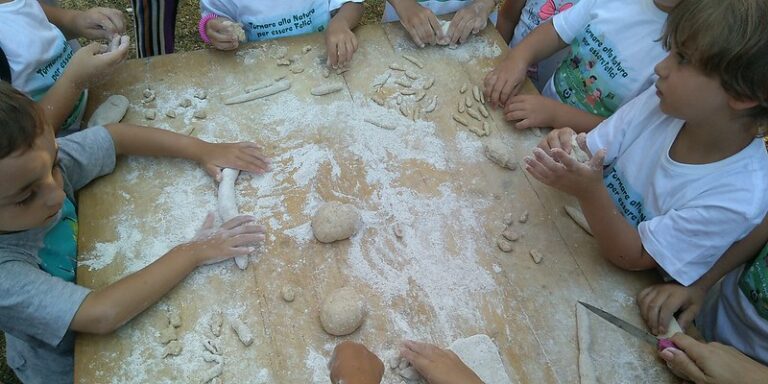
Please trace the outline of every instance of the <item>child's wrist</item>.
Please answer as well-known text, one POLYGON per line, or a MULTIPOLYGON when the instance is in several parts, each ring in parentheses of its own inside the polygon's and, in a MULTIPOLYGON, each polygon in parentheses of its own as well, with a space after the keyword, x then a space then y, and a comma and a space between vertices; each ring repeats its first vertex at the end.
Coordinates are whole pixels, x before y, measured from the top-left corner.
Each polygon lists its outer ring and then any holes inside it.
POLYGON ((207 33, 207 26, 210 21, 217 18, 219 16, 211 13, 203 16, 200 20, 198 26, 198 31, 203 42, 207 44, 211 44, 211 41, 207 33))

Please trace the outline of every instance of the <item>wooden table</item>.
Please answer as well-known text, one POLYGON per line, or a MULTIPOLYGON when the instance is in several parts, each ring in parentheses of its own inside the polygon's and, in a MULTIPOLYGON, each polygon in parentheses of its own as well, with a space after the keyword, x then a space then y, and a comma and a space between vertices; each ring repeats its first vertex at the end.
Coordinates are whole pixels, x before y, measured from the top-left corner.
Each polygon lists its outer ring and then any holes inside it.
MULTIPOLYGON (((239 271, 232 262, 200 268, 157 304, 110 336, 79 335, 76 345, 75 366, 77 383, 193 382, 212 365, 202 360, 202 340, 209 337, 208 321, 216 311, 245 320, 257 338, 252 346, 245 348, 227 326, 220 340, 225 360, 224 382, 281 383, 327 383, 326 361, 336 343, 346 339, 363 342, 384 359, 390 356, 404 337, 446 345, 459 338, 483 332, 494 339, 514 383, 578 383, 578 353, 574 307, 577 299, 586 300, 641 325, 633 297, 638 290, 657 280, 653 273, 630 273, 618 270, 599 257, 595 242, 566 216, 562 208, 569 198, 535 181, 522 170, 508 172, 483 157, 481 144, 490 140, 505 140, 521 160, 540 139, 531 131, 514 131, 498 111, 492 111, 493 133, 482 140, 450 119, 462 97, 458 92, 463 83, 478 84, 500 59, 505 43, 491 27, 457 50, 438 47, 415 49, 399 24, 362 26, 356 30, 360 44, 350 71, 323 79, 324 36, 318 34, 248 45, 236 53, 205 50, 126 62, 115 76, 91 92, 90 111, 111 93, 124 94, 133 102, 124 121, 155 126, 216 141, 247 140, 259 141, 274 160, 274 171, 264 176, 241 175, 237 184, 240 212, 256 215, 268 227, 269 237, 246 271, 239 271), (379 95, 388 96, 400 89, 392 81, 403 74, 387 69, 393 61, 437 80, 426 96, 439 95, 439 108, 416 123, 369 102, 375 80, 394 73, 379 95), (317 321, 320 302, 332 289, 351 285, 366 298, 369 314, 361 330, 339 339, 325 334, 317 321), (313 240, 307 223, 318 204, 326 199, 354 203, 363 213, 362 229, 350 240, 324 245, 313 240), (241 93, 246 86, 284 75, 293 82, 290 90, 263 100, 224 107, 222 99, 241 93), (180 311, 183 321, 178 334, 185 348, 180 356, 164 358, 157 333, 167 325, 166 310, 180 311), (506 213, 518 217, 528 211, 529 221, 512 225, 522 236, 512 253, 501 253, 496 245, 506 213), (141 91, 149 87, 156 91, 157 120, 144 121, 141 91), (325 81, 344 81, 345 91, 313 98, 308 90, 325 81), (285 57, 298 59, 305 71, 295 75, 274 62, 287 50, 285 57), (377 128, 363 120, 372 116, 398 125, 394 132, 377 128), (279 293, 284 285, 296 288, 296 301, 286 304, 279 293), (406 52, 426 64, 420 70, 401 57, 406 52), (545 256, 542 264, 534 264, 528 252, 535 248, 545 256), (192 97, 197 88, 209 91, 206 101, 192 97), (188 110, 176 106, 185 96, 194 102, 188 110), (205 120, 191 118, 198 108, 208 112, 205 120), (402 225, 404 238, 394 236, 393 225, 402 225), (173 108, 179 115, 172 120, 163 114, 173 108)), ((121 158, 114 173, 91 184, 80 193, 80 285, 100 288, 146 265, 172 247, 192 237, 207 211, 216 209, 216 185, 197 165, 181 160, 121 158)), ((673 382, 651 349, 595 318, 593 347, 597 370, 604 382, 673 382)), ((388 371, 384 383, 401 382, 388 371)), ((536 92, 529 82, 524 93, 536 92)))

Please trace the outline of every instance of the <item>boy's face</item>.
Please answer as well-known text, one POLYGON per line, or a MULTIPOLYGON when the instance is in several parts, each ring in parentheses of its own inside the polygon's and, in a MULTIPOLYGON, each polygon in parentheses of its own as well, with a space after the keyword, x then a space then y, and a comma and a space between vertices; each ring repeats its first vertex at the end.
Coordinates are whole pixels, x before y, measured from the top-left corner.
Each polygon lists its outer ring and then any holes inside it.
POLYGON ((707 76, 700 70, 688 62, 686 55, 673 47, 666 58, 656 65, 655 72, 659 77, 656 83, 657 93, 660 99, 660 108, 666 114, 686 121, 699 120, 703 117, 728 110, 730 98, 721 85, 720 80, 716 77, 707 76))
POLYGON ((47 128, 36 140, 31 148, 19 150, 4 158, 0 159, 0 172, 3 176, 3 181, 0 185, 0 233, 26 230, 47 225, 53 220, 61 208, 65 197, 63 189, 63 181, 57 161, 57 147, 52 129, 47 128))

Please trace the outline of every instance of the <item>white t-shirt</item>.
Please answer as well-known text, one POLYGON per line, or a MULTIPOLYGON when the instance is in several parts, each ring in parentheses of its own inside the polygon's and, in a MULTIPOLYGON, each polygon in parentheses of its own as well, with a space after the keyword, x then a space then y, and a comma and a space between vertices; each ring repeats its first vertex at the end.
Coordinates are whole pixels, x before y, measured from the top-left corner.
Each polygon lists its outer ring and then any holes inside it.
MULTIPOLYGON (((416 0, 418 4, 431 10, 436 15, 440 15, 453 13, 472 3, 474 0, 416 0)), ((382 22, 387 22, 398 21, 400 18, 393 6, 387 1, 385 3, 385 7, 382 19, 382 22)), ((496 22, 497 12, 493 11, 489 16, 489 18, 494 25, 496 22)))
MULTIPOLYGON (((529 33, 541 24, 556 15, 569 9, 580 0, 528 0, 522 9, 519 21, 514 30, 509 46, 514 47, 518 45, 529 33)), ((528 76, 540 92, 541 92, 548 81, 567 53, 569 48, 566 48, 545 59, 533 65, 528 69, 528 76)))
MULTIPOLYGON (((37 1, 29 0, 16 0, 9 3, 0 4, 0 44, 7 57, 10 66, 13 86, 34 100, 39 101, 63 73, 73 55, 73 51, 62 32, 55 26, 49 22, 41 7, 37 1)), ((87 100, 87 92, 83 92, 69 117, 63 126, 64 131, 70 131, 79 128, 87 100)))
POLYGON ((583 0, 566 12, 553 16, 553 22, 555 29, 562 40, 569 43, 571 49, 543 90, 543 95, 599 116, 608 117, 624 104, 648 88, 655 81, 654 66, 668 55, 659 41, 667 15, 655 6, 652 0, 583 0))
POLYGON ((732 243, 742 238, 762 220, 768 210, 768 200, 759 192, 766 190, 768 179, 768 156, 762 140, 757 138, 739 153, 717 162, 699 165, 685 164, 672 160, 668 152, 684 122, 661 112, 654 86, 632 100, 587 135, 587 144, 593 154, 602 148, 606 149, 604 183, 617 208, 631 224, 637 227, 644 248, 662 269, 680 283, 687 286, 699 278, 710 268, 732 243))
POLYGON ((260 41, 325 31, 331 18, 331 13, 347 2, 355 2, 360 3, 364 0, 318 0, 284 1, 225 0, 201 0, 202 15, 206 15, 211 13, 229 18, 243 25, 248 41, 260 41))

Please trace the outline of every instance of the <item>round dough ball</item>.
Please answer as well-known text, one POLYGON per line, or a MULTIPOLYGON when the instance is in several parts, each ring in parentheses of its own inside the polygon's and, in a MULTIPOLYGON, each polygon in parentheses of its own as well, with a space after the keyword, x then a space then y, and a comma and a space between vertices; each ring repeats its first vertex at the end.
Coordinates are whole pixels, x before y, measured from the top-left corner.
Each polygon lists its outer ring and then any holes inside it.
POLYGON ((325 300, 322 306, 320 314, 321 325, 327 333, 337 336, 342 336, 350 334, 360 327, 366 314, 366 310, 361 297, 354 289, 347 287, 343 287, 332 292, 325 300))
POLYGON ((323 243, 330 243, 335 241, 347 239, 356 232, 360 219, 360 215, 355 207, 349 204, 343 204, 336 202, 327 202, 320 206, 313 217, 311 223, 312 230, 317 240, 323 243))

